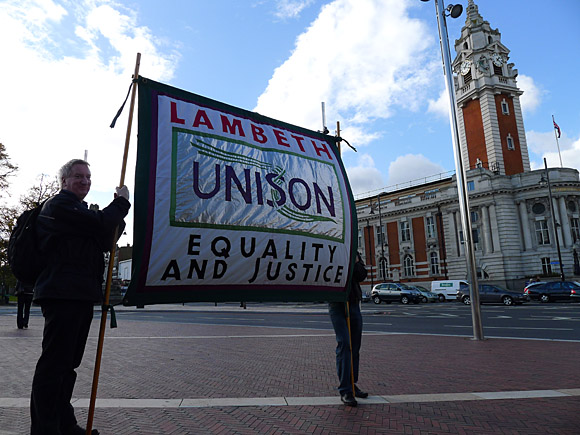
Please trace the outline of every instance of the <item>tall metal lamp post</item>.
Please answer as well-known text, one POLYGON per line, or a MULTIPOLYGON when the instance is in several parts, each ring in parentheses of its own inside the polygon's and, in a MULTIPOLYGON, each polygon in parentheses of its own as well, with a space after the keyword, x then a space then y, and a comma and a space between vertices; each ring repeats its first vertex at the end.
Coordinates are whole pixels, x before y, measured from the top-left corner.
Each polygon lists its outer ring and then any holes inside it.
MULTIPOLYGON (((373 275, 374 275, 372 268, 373 268, 372 260, 374 255, 370 255, 371 240, 370 225, 370 220, 367 220, 367 225, 366 225, 368 240, 367 249, 368 257, 371 263, 370 265, 371 267, 371 271, 370 275, 371 281, 371 290, 374 286, 374 279, 373 275)), ((372 212, 372 207, 371 209, 371 214, 372 212)))
MULTIPOLYGON (((466 177, 459 140, 459 133, 457 115, 457 106, 451 64, 451 58, 446 21, 446 11, 453 18, 459 17, 464 9, 461 5, 450 5, 445 9, 443 1, 434 0, 435 4, 443 63, 450 108, 450 124, 455 154, 456 176, 460 212, 464 237, 467 268, 470 284, 471 306, 474 340, 484 340, 479 299, 479 292, 471 221, 466 183, 466 177)), ((430 0, 420 0, 425 2, 430 0)))
POLYGON ((383 283, 386 277, 385 275, 386 269, 385 265, 384 246, 384 234, 382 222, 381 205, 381 193, 379 193, 378 196, 379 223, 380 233, 381 256, 379 263, 383 283))
POLYGON ((554 210, 554 205, 553 201, 550 181, 546 158, 544 158, 545 172, 546 178, 545 181, 543 175, 540 184, 547 184, 548 188, 549 198, 549 204, 551 215, 556 246, 558 255, 558 259, 562 281, 565 281, 565 276, 562 261, 559 239, 558 232, 558 227, 560 224, 556 222, 554 210))

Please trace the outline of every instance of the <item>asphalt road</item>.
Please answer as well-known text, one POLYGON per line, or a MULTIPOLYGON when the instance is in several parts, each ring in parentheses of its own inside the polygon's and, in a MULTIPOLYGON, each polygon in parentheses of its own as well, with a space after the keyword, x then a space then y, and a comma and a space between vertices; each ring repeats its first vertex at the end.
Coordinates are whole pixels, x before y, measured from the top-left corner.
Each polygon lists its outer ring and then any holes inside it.
MULTIPOLYGON (((279 313, 273 305, 269 311, 258 310, 259 305, 248 304, 248 309, 244 310, 234 305, 222 306, 219 311, 191 311, 186 309, 169 312, 151 307, 146 311, 128 311, 118 312, 117 316, 120 321, 145 321, 236 326, 255 326, 277 328, 298 328, 320 330, 333 330, 329 318, 325 311, 325 304, 304 304, 288 310, 281 308, 279 313)), ((554 303, 548 304, 530 303, 521 306, 485 305, 481 306, 481 313, 484 335, 488 337, 531 338, 536 339, 580 341, 580 303, 554 303)), ((366 333, 403 333, 468 336, 473 336, 471 307, 458 303, 438 303, 414 305, 388 304, 376 305, 372 303, 363 303, 364 329, 366 333)))
MULTIPOLYGON (((244 310, 236 304, 221 304, 216 308, 211 304, 188 304, 182 308, 174 305, 170 311, 163 305, 150 306, 143 310, 122 308, 117 311, 118 322, 128 321, 133 322, 145 321, 169 323, 200 324, 235 326, 254 326, 276 328, 299 328, 312 330, 331 331, 332 326, 324 304, 267 304, 248 304, 248 308, 244 310)), ((508 306, 489 304, 480 306, 484 337, 523 338, 532 339, 580 341, 580 303, 554 303, 544 304, 532 302, 518 306, 508 306)), ((455 302, 423 304, 416 305, 386 304, 376 305, 371 302, 363 304, 364 333, 384 333, 448 335, 469 337, 473 335, 471 307, 455 302)), ((0 316, 15 316, 16 306, 0 306, 0 316)), ((31 316, 41 316, 39 308, 33 306, 31 316)), ((100 311, 96 309, 95 316, 100 318, 100 311)))

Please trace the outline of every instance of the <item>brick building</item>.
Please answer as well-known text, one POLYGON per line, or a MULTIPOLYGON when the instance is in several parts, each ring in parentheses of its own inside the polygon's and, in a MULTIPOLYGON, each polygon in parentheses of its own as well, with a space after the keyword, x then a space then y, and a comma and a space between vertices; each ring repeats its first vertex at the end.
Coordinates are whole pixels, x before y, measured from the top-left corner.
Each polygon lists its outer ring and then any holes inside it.
MULTIPOLYGON (((500 32, 483 19, 474 0, 469 0, 466 10, 466 20, 459 39, 455 41, 456 56, 453 65, 460 138, 469 197, 477 271, 481 280, 500 284, 512 289, 520 289, 527 278, 538 275, 547 277, 560 274, 554 228, 558 232, 563 267, 567 278, 579 273, 578 256, 580 249, 580 184, 578 171, 570 168, 549 168, 549 177, 554 201, 550 205, 545 169, 531 171, 519 97, 523 93, 517 86, 518 72, 513 63, 508 63, 510 50, 502 43, 500 32)), ((466 279, 467 273, 455 175, 442 174, 368 195, 358 195, 356 202, 358 221, 358 245, 371 272, 366 285, 384 281, 421 282, 443 279, 466 279)))

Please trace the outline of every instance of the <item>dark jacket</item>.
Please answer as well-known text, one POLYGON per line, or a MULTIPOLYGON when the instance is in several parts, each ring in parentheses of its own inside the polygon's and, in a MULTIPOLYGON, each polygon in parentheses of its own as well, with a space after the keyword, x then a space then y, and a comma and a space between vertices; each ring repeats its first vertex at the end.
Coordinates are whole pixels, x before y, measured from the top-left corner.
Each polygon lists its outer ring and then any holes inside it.
POLYGON ((130 203, 122 197, 115 198, 110 205, 100 211, 90 210, 85 202, 80 200, 72 193, 62 189, 58 194, 46 201, 37 220, 37 232, 39 238, 40 250, 47 260, 47 266, 36 281, 34 299, 35 303, 50 299, 83 300, 97 302, 102 301, 102 286, 104 271, 104 255, 112 246, 115 227, 119 226, 119 236, 124 228, 124 219, 130 207, 130 203))
POLYGON ((354 266, 349 297, 349 303, 351 304, 358 303, 362 298, 362 291, 359 283, 363 281, 367 275, 367 271, 365 265, 360 261, 356 261, 354 266))

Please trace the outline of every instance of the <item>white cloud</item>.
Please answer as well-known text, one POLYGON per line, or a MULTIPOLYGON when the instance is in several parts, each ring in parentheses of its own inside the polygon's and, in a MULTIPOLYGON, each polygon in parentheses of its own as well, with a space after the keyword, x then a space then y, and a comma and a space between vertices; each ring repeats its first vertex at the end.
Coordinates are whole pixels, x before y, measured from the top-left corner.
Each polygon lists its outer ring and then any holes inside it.
POLYGON ((255 110, 266 115, 312 129, 320 129, 320 102, 326 102, 327 120, 339 120, 344 127, 349 128, 354 125, 362 132, 366 124, 378 118, 388 118, 399 108, 416 111, 424 99, 424 91, 433 78, 433 66, 428 48, 433 46, 434 40, 424 23, 408 16, 409 3, 396 0, 385 0, 380 2, 369 0, 336 0, 322 8, 318 17, 304 33, 298 37, 294 52, 274 73, 265 91, 259 98, 255 110))
POLYGON ((521 107, 524 114, 534 112, 536 108, 540 105, 543 93, 534 82, 533 78, 525 75, 519 75, 517 80, 519 88, 524 91, 524 92, 520 98, 521 107))
POLYGON ((407 154, 407 155, 400 156, 390 164, 388 174, 388 184, 391 186, 417 180, 422 180, 431 176, 447 172, 443 166, 432 162, 422 155, 407 154))
POLYGON ((443 117, 449 119, 449 106, 450 108, 448 92, 446 88, 440 94, 438 100, 428 99, 428 112, 437 115, 435 116, 443 117))
POLYGON ((557 144, 554 131, 546 132, 527 131, 526 134, 526 139, 529 150, 537 154, 543 154, 555 151, 557 154, 558 143, 561 151, 566 150, 573 149, 574 145, 574 139, 568 137, 564 132, 558 140, 557 144))
MULTIPOLYGON (((59 167, 71 158, 82 158, 86 149, 93 176, 93 186, 87 200, 94 201, 106 192, 106 197, 111 198, 115 187, 119 182, 125 140, 128 104, 115 129, 110 129, 109 125, 125 96, 135 67, 136 52, 142 52, 141 71, 145 70, 152 79, 169 79, 179 57, 160 53, 158 45, 147 28, 140 26, 132 15, 122 11, 112 2, 100 1, 98 7, 90 0, 75 4, 74 12, 53 1, 18 1, 6 1, 0 9, 0 40, 11 42, 0 46, 0 56, 6 66, 0 69, 0 92, 2 99, 0 118, 3 122, 0 140, 6 147, 12 162, 21 168, 11 184, 12 199, 16 199, 33 185, 39 174, 55 175, 59 167), (72 46, 81 48, 75 51, 80 55, 62 55, 72 46)), ((126 178, 126 183, 131 186, 133 182, 134 154, 136 143, 134 126, 126 178)), ((72 8, 70 2, 61 3, 72 8)))
POLYGON ((276 3, 276 10, 275 15, 279 18, 285 19, 298 17, 303 10, 307 7, 314 3, 314 0, 278 0, 276 3))
POLYGON ((367 154, 361 154, 358 159, 357 166, 351 167, 347 167, 346 169, 351 187, 354 195, 355 195, 379 189, 385 185, 382 173, 375 167, 375 164, 371 156, 367 154))
POLYGON ((546 158, 549 167, 560 167, 560 157, 561 157, 563 166, 580 170, 580 138, 570 138, 563 132, 557 143, 553 132, 540 133, 540 132, 531 131, 526 133, 528 147, 532 153, 530 162, 532 170, 544 168, 543 158, 546 158), (558 143, 560 148, 560 152, 558 152, 558 143), (536 160, 533 156, 537 156, 536 160))

